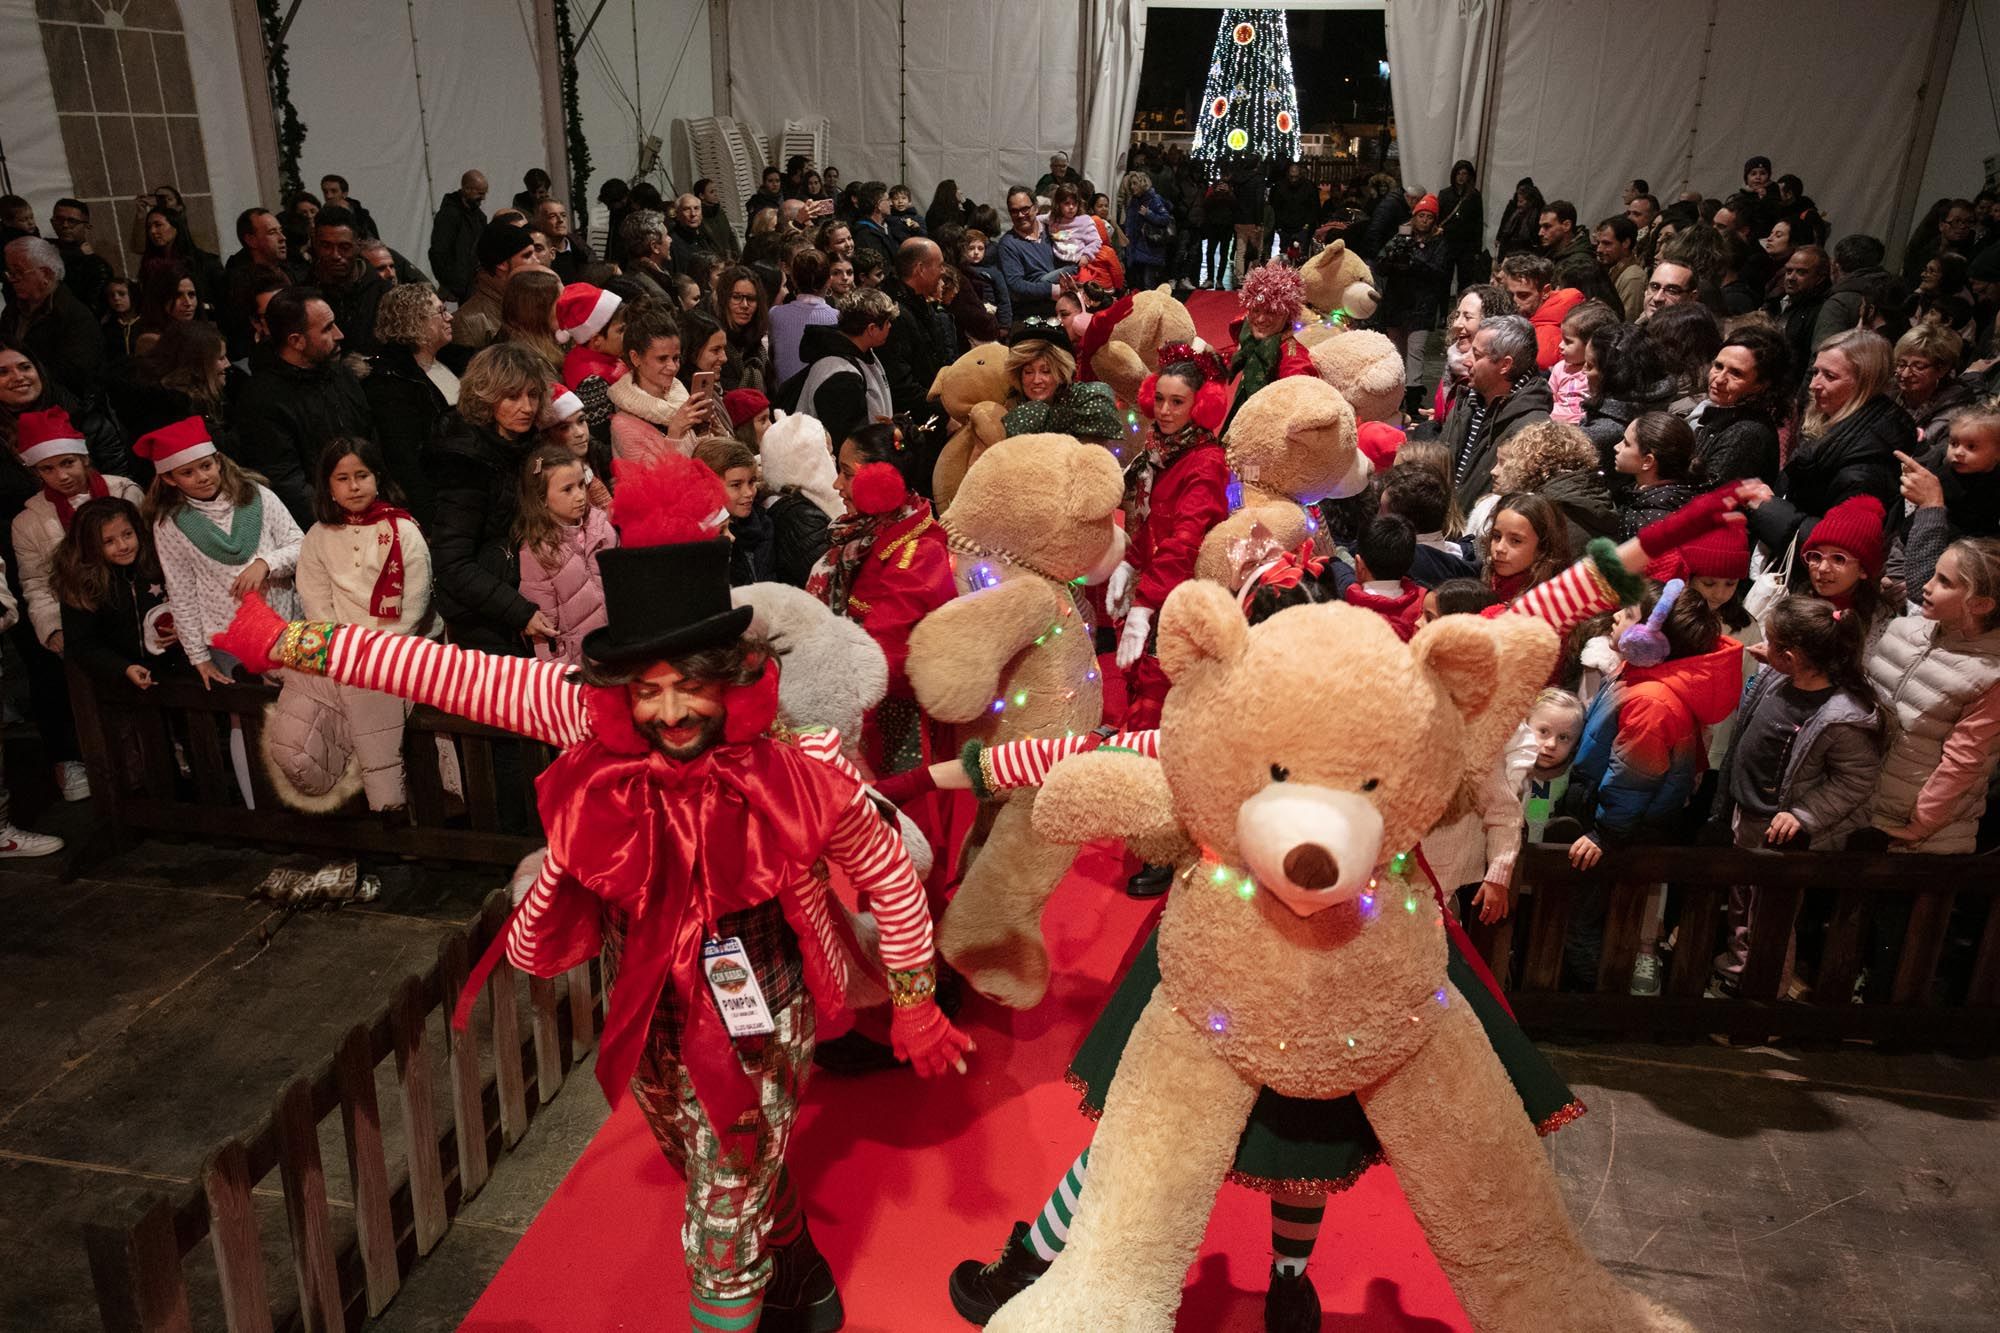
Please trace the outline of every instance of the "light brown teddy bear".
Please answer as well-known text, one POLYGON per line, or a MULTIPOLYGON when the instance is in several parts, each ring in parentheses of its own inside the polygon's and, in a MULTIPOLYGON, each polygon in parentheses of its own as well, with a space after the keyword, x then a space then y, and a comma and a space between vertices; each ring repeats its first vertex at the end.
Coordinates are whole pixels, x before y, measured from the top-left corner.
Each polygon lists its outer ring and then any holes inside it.
POLYGON ((1337 337, 1326 337, 1309 348, 1318 376, 1338 391, 1353 409, 1356 423, 1387 422, 1398 416, 1405 392, 1405 364, 1403 354, 1386 335, 1372 330, 1350 330, 1337 337))
POLYGON ((1557 656, 1554 632, 1529 616, 1441 618, 1404 645, 1378 615, 1342 604, 1292 607, 1251 629, 1225 589, 1197 579, 1174 590, 1158 623, 1159 658, 1174 684, 1162 714, 1158 761, 1101 749, 1058 764, 1040 790, 1035 825, 1049 839, 1079 843, 1111 835, 1154 849, 1177 842, 1188 851, 1159 928, 1160 983, 1125 1047, 1093 1144, 1088 1178, 1061 1257, 987 1325, 995 1333, 1077 1330, 1160 1333, 1172 1328, 1184 1280, 1251 1107, 1262 1087, 1309 1099, 1355 1094, 1464 1309, 1481 1333, 1685 1333, 1687 1324, 1617 1283, 1586 1251, 1562 1204, 1556 1178, 1478 1021, 1448 980, 1442 915, 1430 888, 1403 876, 1403 856, 1442 816, 1465 772, 1490 766, 1507 728, 1487 722, 1521 717, 1557 656))
POLYGON ((955 428, 933 467, 932 490, 935 512, 942 513, 949 505, 968 469, 984 450, 1005 436, 1004 419, 1007 399, 1014 385, 1007 374, 1008 346, 997 342, 975 346, 939 370, 927 395, 941 403, 955 428))
MULTIPOLYGON (((1306 507, 1326 498, 1353 495, 1365 487, 1371 474, 1369 460, 1357 449, 1355 412, 1337 391, 1321 380, 1303 375, 1274 380, 1251 397, 1231 421, 1225 441, 1229 466, 1241 482, 1241 506, 1206 535, 1197 558, 1195 575, 1236 589, 1246 561, 1258 558, 1248 545, 1259 526, 1281 550, 1294 550, 1311 537, 1315 527, 1306 507)), ((1255 539, 1260 550, 1266 544, 1262 533, 1255 539)))
POLYGON ((1350 322, 1367 319, 1374 313, 1381 299, 1368 264, 1347 249, 1343 240, 1334 240, 1300 267, 1308 310, 1304 327, 1298 334, 1299 341, 1309 349, 1342 332, 1350 322))
POLYGON ((1094 377, 1110 385, 1122 404, 1135 403, 1145 376, 1158 369, 1158 349, 1174 342, 1193 343, 1197 331, 1186 305, 1173 296, 1170 284, 1152 290, 1136 290, 1094 317, 1075 348, 1081 364, 1087 366, 1094 377))
MULTIPOLYGON (((995 741, 1086 733, 1101 720, 1102 694, 1090 625, 1076 580, 1107 577, 1125 553, 1123 533, 1114 520, 1125 490, 1121 470, 1107 450, 1062 435, 1036 434, 1003 439, 979 456, 942 519, 965 592, 923 619, 911 634, 907 670, 920 704, 931 717, 958 724, 966 737, 995 741)), ((1074 859, 1074 847, 1042 840, 1030 824, 1037 793, 1028 788, 985 801, 973 841, 984 840, 943 920, 939 943, 945 957, 977 990, 1011 1007, 1032 1007, 1045 992, 1050 969, 1040 930, 1041 908, 1074 859)))

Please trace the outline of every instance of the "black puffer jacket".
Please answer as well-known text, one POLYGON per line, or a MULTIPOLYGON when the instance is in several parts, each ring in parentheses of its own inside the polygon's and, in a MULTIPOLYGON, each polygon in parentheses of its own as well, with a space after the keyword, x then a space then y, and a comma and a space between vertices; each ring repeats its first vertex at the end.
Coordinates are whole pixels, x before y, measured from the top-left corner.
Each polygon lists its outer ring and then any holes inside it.
POLYGON ((728 521, 732 540, 729 562, 729 583, 734 587, 774 580, 774 526, 768 511, 760 507, 753 509, 747 517, 728 521))
POLYGON ((476 427, 455 412, 447 416, 422 458, 434 490, 434 519, 425 531, 431 552, 436 601, 453 642, 469 648, 517 655, 528 652, 522 633, 537 608, 519 592, 518 553, 513 533, 518 510, 519 473, 534 437, 511 441, 490 426, 476 427))
POLYGON ((1665 410, 1676 396, 1676 386, 1670 378, 1663 378, 1626 397, 1605 397, 1585 403, 1581 430, 1598 447, 1601 469, 1608 475, 1615 474, 1615 449, 1631 422, 1648 412, 1665 410))
POLYGON ((1900 509, 1900 466, 1893 454, 1898 450, 1908 451, 1914 441, 1915 423, 1886 396, 1878 395, 1814 440, 1802 440, 1780 473, 1775 496, 1748 514, 1751 532, 1775 559, 1782 559, 1794 536, 1826 514, 1836 504, 1855 495, 1870 494, 1882 502, 1886 514, 1895 515, 1900 509))
POLYGON ((297 367, 270 351, 267 343, 253 355, 253 371, 234 408, 239 461, 264 476, 303 530, 311 527, 314 472, 321 449, 330 441, 341 436, 375 437, 375 419, 359 380, 337 359, 311 369, 297 367))
POLYGON ((1671 515, 1701 494, 1701 488, 1690 482, 1668 482, 1648 487, 1635 487, 1628 491, 1621 509, 1622 530, 1620 534, 1623 538, 1635 538, 1644 526, 1671 515))
POLYGON ((389 345, 369 360, 369 373, 361 383, 377 425, 376 442, 382 447, 384 464, 406 497, 407 505, 421 528, 429 532, 435 512, 435 490, 423 461, 423 452, 439 429, 441 421, 453 414, 442 392, 431 381, 408 348, 389 345))
POLYGON ((1778 475, 1779 441, 1775 424, 1764 410, 1745 405, 1723 407, 1704 401, 1698 418, 1692 422, 1697 440, 1693 464, 1695 479, 1705 487, 1713 487, 1732 480, 1759 478, 1774 483, 1778 475))
POLYGON ((814 566, 829 546, 829 519, 817 503, 800 491, 788 490, 775 497, 765 511, 771 524, 770 552, 770 571, 765 577, 803 589, 814 566))

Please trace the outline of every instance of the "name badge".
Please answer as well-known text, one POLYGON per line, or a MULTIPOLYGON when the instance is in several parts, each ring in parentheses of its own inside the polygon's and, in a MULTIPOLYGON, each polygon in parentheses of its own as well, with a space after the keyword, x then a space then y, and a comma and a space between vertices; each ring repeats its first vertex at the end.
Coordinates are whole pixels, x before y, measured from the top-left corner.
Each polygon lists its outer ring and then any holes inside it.
POLYGON ((776 1029, 769 1008, 739 937, 708 940, 703 947, 703 968, 716 1006, 731 1038, 769 1035, 776 1029))

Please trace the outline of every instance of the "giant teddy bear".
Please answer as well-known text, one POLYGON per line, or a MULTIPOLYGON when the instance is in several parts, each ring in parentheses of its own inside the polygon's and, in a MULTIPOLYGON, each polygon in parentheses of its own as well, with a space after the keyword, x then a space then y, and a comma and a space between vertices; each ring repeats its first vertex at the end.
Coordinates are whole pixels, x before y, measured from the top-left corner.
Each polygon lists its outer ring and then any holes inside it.
POLYGON ((1010 349, 1005 343, 993 342, 976 345, 939 370, 927 395, 944 406, 954 429, 933 466, 932 495, 936 512, 942 513, 951 503, 964 476, 983 451, 1005 436, 1003 421, 1012 384, 1006 369, 1010 349))
POLYGON ((1197 329, 1185 304, 1174 296, 1170 284, 1153 289, 1136 289, 1094 316, 1075 347, 1080 370, 1110 385, 1121 402, 1134 403, 1145 376, 1158 369, 1158 350, 1170 344, 1195 342, 1197 329))
POLYGON ((1441 817, 1468 771, 1482 771, 1542 683, 1557 654, 1554 632, 1531 617, 1447 617, 1426 626, 1405 646, 1379 616, 1347 605, 1296 606, 1250 629, 1234 599, 1217 584, 1192 580, 1169 596, 1157 628, 1160 658, 1175 687, 1164 704, 1157 762, 1129 752, 1093 751, 1057 765, 1040 791, 1034 824, 1048 838, 1075 843, 1119 835, 1148 857, 1178 847, 1182 867, 1159 927, 1160 982, 1126 1046, 1094 1139, 1089 1176, 1062 1254, 1038 1282, 1006 1304, 988 1326, 997 1333, 1063 1330, 1163 1333, 1172 1327, 1184 1279, 1259 1089, 1312 1099, 1355 1094, 1473 1325, 1485 1333, 1665 1333, 1688 1326, 1615 1281, 1586 1251, 1563 1206, 1555 1177, 1478 1022, 1446 977, 1446 938, 1437 899, 1408 875, 1408 852, 1441 817))
MULTIPOLYGON (((986 450, 968 472, 943 520, 965 592, 929 615, 912 631, 907 671, 920 703, 930 716, 959 725, 966 737, 995 741, 1088 732, 1101 720, 1102 694, 1089 619, 1078 582, 1108 576, 1124 552, 1123 534, 1114 521, 1125 489, 1119 466, 1106 450, 1058 434, 1009 437, 986 450)), ((1013 1007, 1032 1007, 1045 992, 1050 969, 1039 926, 1042 907, 1073 861, 1074 848, 1040 839, 1030 824, 1037 793, 1029 788, 986 801, 973 841, 984 839, 944 917, 939 942, 941 953, 977 990, 1013 1007)))
POLYGON ((1343 240, 1334 240, 1300 267, 1308 312, 1298 338, 1309 349, 1347 329, 1352 323, 1373 316, 1381 297, 1374 285, 1372 273, 1365 261, 1348 250, 1343 240))

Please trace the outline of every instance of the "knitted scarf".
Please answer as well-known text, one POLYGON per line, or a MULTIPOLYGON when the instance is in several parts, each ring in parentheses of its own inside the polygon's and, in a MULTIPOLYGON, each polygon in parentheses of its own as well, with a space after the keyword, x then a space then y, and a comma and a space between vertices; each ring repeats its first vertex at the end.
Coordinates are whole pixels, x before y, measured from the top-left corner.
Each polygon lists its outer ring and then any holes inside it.
POLYGON ((834 520, 829 527, 829 548, 810 574, 806 590, 825 604, 837 615, 847 617, 849 596, 859 570, 883 532, 899 527, 912 517, 930 512, 928 502, 912 496, 901 508, 886 514, 848 514, 834 520))
POLYGON ((378 498, 360 512, 343 511, 345 525, 358 527, 378 523, 385 523, 388 549, 370 595, 369 613, 378 619, 392 621, 400 617, 405 575, 404 556, 396 519, 414 521, 410 512, 378 498))
POLYGON ((1143 524, 1149 515, 1151 494, 1159 476, 1190 448, 1215 437, 1192 421, 1173 435, 1165 435, 1154 425, 1144 450, 1128 469, 1126 475, 1131 517, 1134 524, 1143 524))
POLYGON ((263 505, 262 490, 254 488, 247 503, 233 507, 230 528, 226 533, 215 523, 187 504, 176 507, 172 521, 202 555, 224 566, 235 567, 246 565, 255 557, 260 542, 263 505))
POLYGON ((1282 327, 1267 338, 1258 338, 1251 334, 1246 322, 1238 346, 1230 362, 1231 372, 1240 376, 1230 415, 1232 419, 1237 408, 1276 377, 1283 341, 1288 329, 1282 327))
POLYGON ((101 474, 94 468, 87 468, 88 488, 87 497, 71 497, 61 494, 45 483, 42 488, 42 495, 49 500, 54 510, 62 532, 67 533, 72 525, 75 509, 89 499, 106 498, 109 494, 108 486, 101 474))

